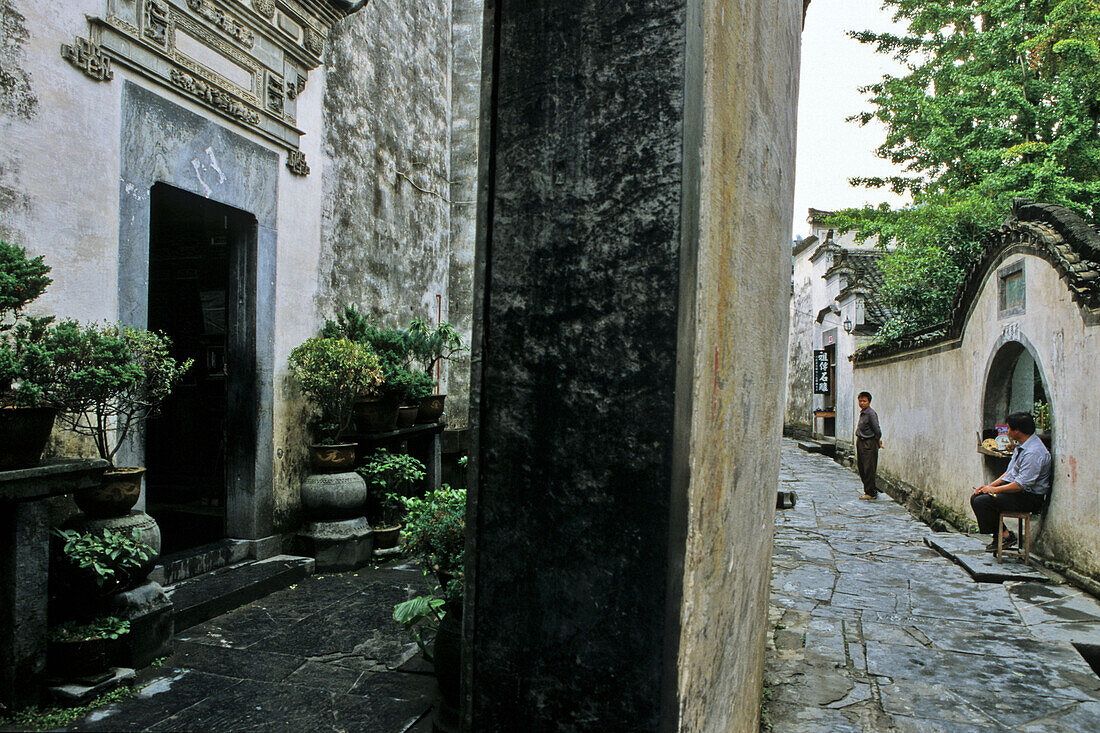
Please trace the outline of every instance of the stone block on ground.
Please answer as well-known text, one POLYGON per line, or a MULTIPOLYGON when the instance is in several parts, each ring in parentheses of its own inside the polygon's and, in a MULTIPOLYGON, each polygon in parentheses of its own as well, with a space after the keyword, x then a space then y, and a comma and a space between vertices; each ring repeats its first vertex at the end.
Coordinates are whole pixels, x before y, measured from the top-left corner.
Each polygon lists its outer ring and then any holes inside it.
POLYGON ((967 571, 975 581, 997 583, 1009 580, 1025 580, 1042 583, 1051 582, 1051 578, 1041 570, 1017 560, 1006 558, 999 563, 994 555, 984 550, 988 540, 979 539, 983 536, 973 536, 954 533, 935 533, 924 537, 927 545, 957 563, 967 571))
POLYGON ((99 683, 92 685, 84 685, 73 682, 56 685, 48 688, 49 696, 53 703, 64 706, 76 706, 84 704, 99 696, 123 686, 132 686, 135 678, 135 671, 131 668, 113 667, 111 671, 111 675, 99 683))

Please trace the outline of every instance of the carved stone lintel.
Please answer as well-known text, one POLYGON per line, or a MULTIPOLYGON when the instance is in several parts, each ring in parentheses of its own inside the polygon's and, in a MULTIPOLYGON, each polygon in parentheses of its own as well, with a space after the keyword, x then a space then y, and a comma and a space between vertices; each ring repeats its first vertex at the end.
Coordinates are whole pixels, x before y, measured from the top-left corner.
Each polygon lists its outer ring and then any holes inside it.
POLYGON ((175 85, 206 103, 242 122, 252 125, 258 125, 260 121, 259 114, 239 102, 227 93, 191 75, 177 69, 172 69, 170 76, 171 80, 175 85))
POLYGON ((258 13, 269 19, 273 17, 275 12, 275 5, 274 0, 252 0, 252 8, 258 13))
POLYGON ((292 81, 286 85, 286 95, 289 100, 294 100, 304 91, 306 84, 306 78, 298 74, 296 82, 292 81))
POLYGON ((303 44, 307 50, 315 56, 320 57, 324 50, 324 39, 320 33, 313 29, 306 27, 304 34, 303 44))
POLYGON ((168 36, 169 13, 168 6, 159 0, 147 0, 145 6, 144 35, 161 46, 167 46, 168 36))
POLYGON ((267 105, 269 110, 278 115, 282 115, 284 111, 286 93, 283 80, 274 74, 269 74, 267 84, 267 105))
POLYGON ((82 37, 76 37, 72 45, 65 44, 61 45, 61 55, 71 64, 92 79, 99 81, 109 81, 113 79, 113 72, 111 68, 111 59, 103 51, 101 47, 82 37))
POLYGON ((190 9, 248 48, 252 48, 256 42, 252 31, 220 8, 213 5, 207 0, 186 0, 190 9))
POLYGON ((308 176, 310 172, 305 156, 300 150, 290 150, 287 155, 286 166, 291 173, 300 176, 308 176))

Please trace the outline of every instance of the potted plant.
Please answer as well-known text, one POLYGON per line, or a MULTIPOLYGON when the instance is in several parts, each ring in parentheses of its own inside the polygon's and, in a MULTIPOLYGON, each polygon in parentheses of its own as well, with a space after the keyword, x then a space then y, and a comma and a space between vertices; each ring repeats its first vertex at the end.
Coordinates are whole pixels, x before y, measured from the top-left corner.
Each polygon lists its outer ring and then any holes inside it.
POLYGON ((122 516, 137 502, 145 469, 141 467, 117 466, 115 460, 120 449, 146 418, 155 413, 192 363, 190 359, 180 362, 171 356, 171 342, 167 337, 147 330, 114 324, 81 324, 69 319, 52 328, 43 341, 51 355, 54 387, 50 400, 59 409, 58 420, 75 433, 92 438, 98 453, 109 464, 100 487, 85 490, 74 495, 78 505, 90 517, 122 516))
POLYGON ((52 318, 25 317, 24 308, 42 294, 52 281, 48 276, 50 270, 41 257, 28 258, 24 249, 0 240, 0 470, 11 470, 38 465, 53 426, 56 410, 47 403, 50 389, 49 356, 42 343, 42 339, 52 318))
POLYGON ((401 428, 410 427, 420 420, 418 416, 425 399, 433 392, 434 382, 430 374, 416 370, 404 368, 397 368, 391 372, 388 385, 398 403, 398 412, 396 427, 401 428))
POLYGON ((320 410, 320 418, 317 424, 317 441, 312 447, 314 467, 320 470, 345 470, 354 464, 354 443, 341 443, 342 437, 351 424, 355 400, 378 386, 382 378, 378 360, 368 347, 344 337, 330 337, 320 336, 309 339, 291 352, 290 366, 303 392, 320 410))
MULTIPOLYGON (((466 349, 458 332, 452 325, 446 322, 440 322, 433 330, 423 318, 414 318, 410 325, 408 333, 411 352, 424 368, 424 373, 434 380, 433 372, 441 361, 449 360, 466 349)), ((445 395, 437 391, 430 392, 422 398, 417 422, 425 423, 438 421, 444 409, 445 395)))
POLYGON ((60 586, 84 599, 92 598, 93 602, 72 605, 69 610, 94 614, 99 611, 98 602, 118 592, 127 590, 139 583, 145 578, 157 556, 157 552, 143 541, 139 528, 127 533, 106 528, 101 531, 81 531, 53 528, 52 533, 59 545, 59 552, 54 553, 58 560, 54 570, 60 586))
POLYGON ((78 624, 74 621, 69 621, 49 629, 47 635, 47 671, 54 678, 84 680, 94 683, 109 675, 109 669, 120 657, 124 637, 130 632, 130 621, 111 615, 99 617, 87 623, 78 624))
POLYGON ((360 433, 386 432, 395 428, 403 390, 400 384, 399 374, 405 369, 409 358, 408 338, 406 333, 398 329, 382 328, 372 319, 353 306, 345 306, 334 320, 328 320, 321 332, 322 336, 332 338, 345 338, 369 348, 378 360, 382 377, 379 384, 358 398, 353 407, 356 426, 360 433))
POLYGON ((424 464, 409 454, 391 453, 384 449, 378 449, 358 471, 368 484, 368 519, 373 527, 375 549, 391 549, 399 544, 401 525, 405 515, 404 499, 413 493, 414 488, 425 476, 424 464))
POLYGON ((52 553, 51 582, 54 596, 50 615, 61 615, 65 621, 50 628, 48 639, 47 666, 52 676, 66 678, 86 678, 103 672, 122 656, 121 651, 130 628, 130 621, 106 613, 110 598, 115 594, 133 587, 144 579, 156 558, 156 552, 142 541, 139 529, 128 533, 109 529, 98 531, 82 531, 54 529, 52 533, 58 550, 52 553))
POLYGON ((432 596, 417 597, 397 605, 394 611, 394 619, 405 628, 413 630, 418 644, 427 651, 420 637, 420 631, 425 628, 435 630, 435 643, 426 656, 433 662, 444 703, 453 713, 459 704, 460 670, 460 650, 465 538, 465 517, 466 491, 443 485, 440 489, 427 494, 422 498, 412 497, 405 499, 407 513, 402 545, 421 562, 425 572, 433 572, 440 582, 432 596))

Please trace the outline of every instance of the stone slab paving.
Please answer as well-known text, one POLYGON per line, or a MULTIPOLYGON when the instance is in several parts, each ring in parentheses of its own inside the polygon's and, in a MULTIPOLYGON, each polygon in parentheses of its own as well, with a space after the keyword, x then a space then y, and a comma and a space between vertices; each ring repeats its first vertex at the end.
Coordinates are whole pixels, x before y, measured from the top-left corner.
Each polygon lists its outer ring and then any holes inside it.
POLYGON ((1028 580, 978 583, 965 569, 925 544, 936 540, 968 553, 980 539, 936 534, 884 494, 874 501, 858 500, 862 488, 857 475, 823 455, 801 452, 793 440, 783 439, 780 489, 798 492, 796 507, 776 512, 767 670, 769 685, 767 711, 772 731, 1100 731, 1100 679, 1072 644, 1100 644, 1100 602, 1045 573, 1024 572, 1028 580))
POLYGON ((438 691, 433 674, 410 637, 392 621, 393 605, 426 590, 423 574, 414 566, 395 562, 379 568, 339 574, 311 576, 291 587, 182 632, 175 637, 173 654, 160 666, 139 671, 138 690, 133 697, 92 713, 68 730, 89 731, 370 731, 378 733, 420 733, 432 729, 429 714, 438 691))

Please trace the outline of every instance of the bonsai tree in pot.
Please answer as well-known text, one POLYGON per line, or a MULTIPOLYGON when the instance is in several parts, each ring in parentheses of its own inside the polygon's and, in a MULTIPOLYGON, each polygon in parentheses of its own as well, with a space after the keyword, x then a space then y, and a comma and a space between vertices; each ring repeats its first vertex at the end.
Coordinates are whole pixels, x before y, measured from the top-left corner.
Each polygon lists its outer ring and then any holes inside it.
POLYGON ((294 349, 290 356, 291 369, 303 392, 321 412, 316 427, 317 441, 314 445, 314 464, 327 469, 342 468, 354 462, 354 445, 339 442, 351 424, 355 400, 379 386, 383 377, 377 358, 368 347, 344 337, 331 337, 321 336, 311 338, 294 349))
MULTIPOLYGON (((425 382, 410 366, 413 359, 409 334, 398 328, 384 328, 374 319, 362 313, 355 306, 345 306, 335 319, 327 321, 322 331, 322 336, 348 339, 369 348, 377 356, 382 376, 381 384, 358 400, 355 406, 355 419, 359 431, 365 433, 384 432, 396 428, 399 406, 419 403, 419 397, 412 398, 412 390, 423 391, 425 382)), ((427 379, 427 392, 431 391, 431 379, 427 379)))
MULTIPOLYGON (((423 367, 424 373, 434 382, 433 372, 441 361, 449 360, 466 349, 458 332, 452 325, 446 322, 440 322, 433 330, 423 318, 414 318, 407 332, 409 340, 410 350, 414 357, 423 367)), ((418 422, 433 422, 439 419, 443 411, 445 395, 429 392, 422 400, 418 422)))
POLYGON ((18 469, 37 465, 53 427, 56 410, 47 403, 53 385, 50 369, 50 354, 41 342, 53 317, 27 317, 22 310, 43 293, 52 282, 48 275, 50 270, 41 257, 28 258, 24 249, 0 240, 0 470, 18 469))
POLYGON ((114 460, 122 446, 147 417, 153 415, 193 362, 189 359, 181 362, 171 357, 171 342, 167 337, 147 330, 113 324, 82 324, 69 320, 51 329, 44 341, 51 355, 55 386, 51 400, 59 409, 59 420, 75 433, 93 438, 99 456, 110 463, 101 488, 87 490, 76 495, 77 504, 90 516, 122 516, 138 499, 144 467, 117 467, 114 460))
POLYGON ((425 478, 425 468, 423 463, 411 455, 399 453, 391 453, 384 449, 379 449, 357 471, 366 481, 368 488, 368 519, 374 528, 375 549, 388 549, 396 546, 399 540, 400 526, 405 516, 404 499, 413 494, 418 484, 425 478))

